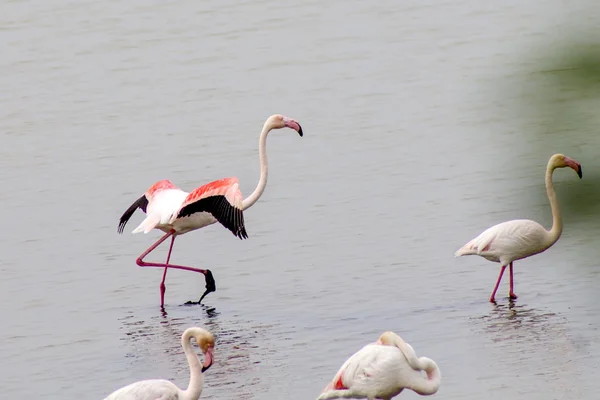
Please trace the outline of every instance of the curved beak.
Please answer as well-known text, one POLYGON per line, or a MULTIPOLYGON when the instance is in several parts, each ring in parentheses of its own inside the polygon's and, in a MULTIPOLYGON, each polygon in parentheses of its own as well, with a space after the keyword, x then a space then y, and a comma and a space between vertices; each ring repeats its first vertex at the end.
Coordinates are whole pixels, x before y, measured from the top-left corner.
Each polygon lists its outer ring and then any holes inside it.
POLYGON ((213 363, 213 351, 214 349, 211 345, 204 354, 205 358, 202 369, 202 373, 204 373, 213 363))
POLYGON ((565 157, 565 164, 569 167, 576 171, 576 172, 580 179, 582 178, 582 171, 581 164, 573 159, 569 158, 570 157, 565 157))
POLYGON ((302 128, 298 122, 292 119, 286 118, 284 118, 284 123, 286 127, 296 130, 300 136, 301 137, 303 137, 303 132, 302 128))

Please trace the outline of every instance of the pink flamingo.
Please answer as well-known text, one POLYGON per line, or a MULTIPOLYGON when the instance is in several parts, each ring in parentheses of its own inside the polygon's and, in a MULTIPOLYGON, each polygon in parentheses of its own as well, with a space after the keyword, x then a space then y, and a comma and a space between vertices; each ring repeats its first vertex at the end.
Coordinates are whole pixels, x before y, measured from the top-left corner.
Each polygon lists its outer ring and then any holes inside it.
POLYGON ((559 238, 562 232, 563 225, 552 179, 553 172, 557 168, 569 167, 576 171, 580 179, 582 178, 582 171, 580 163, 561 154, 554 154, 549 160, 546 170, 545 179, 546 188, 551 207, 553 220, 552 227, 549 231, 535 221, 523 219, 507 221, 496 225, 489 228, 463 246, 455 253, 456 257, 467 255, 478 255, 490 261, 501 263, 501 269, 495 286, 489 301, 495 303, 495 295, 507 265, 510 269, 510 279, 509 298, 514 299, 518 297, 514 294, 513 273, 513 262, 543 252, 554 244, 559 238))
POLYGON ((417 358, 414 349, 399 336, 393 332, 388 331, 382 334, 376 343, 368 344, 349 358, 338 371, 334 378, 325 388, 317 400, 340 398, 360 398, 389 400, 399 394, 405 389, 412 390, 421 395, 431 395, 437 392, 441 383, 441 374, 436 362, 426 357, 417 358), (422 375, 423 370, 427 376, 422 375))
POLYGON ((260 179, 254 192, 247 198, 242 200, 238 178, 226 178, 209 183, 194 190, 190 193, 184 192, 167 180, 158 181, 153 185, 124 212, 119 221, 118 232, 122 233, 127 223, 138 207, 148 215, 132 233, 147 233, 154 229, 158 229, 166 233, 162 237, 137 258, 136 262, 139 267, 163 267, 164 271, 160 286, 161 300, 161 307, 164 307, 165 281, 168 268, 187 270, 204 274, 206 282, 206 290, 197 302, 189 301, 185 304, 199 304, 207 294, 216 290, 216 286, 211 270, 201 269, 169 263, 175 239, 179 235, 219 222, 236 236, 243 239, 248 237, 244 224, 243 211, 255 204, 264 191, 267 182, 268 168, 266 150, 266 137, 271 130, 287 127, 295 130, 302 137, 304 132, 297 121, 275 113, 266 120, 259 138, 259 154, 261 169, 260 179), (144 262, 144 258, 170 236, 171 241, 166 263, 144 262))

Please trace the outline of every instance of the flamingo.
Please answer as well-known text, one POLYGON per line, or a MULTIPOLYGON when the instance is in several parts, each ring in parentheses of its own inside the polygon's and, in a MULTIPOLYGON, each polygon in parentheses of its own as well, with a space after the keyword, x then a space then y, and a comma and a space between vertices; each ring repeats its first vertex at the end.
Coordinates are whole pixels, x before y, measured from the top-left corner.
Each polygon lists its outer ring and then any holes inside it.
POLYGON ((389 400, 399 394, 405 389, 409 389, 421 395, 432 395, 438 391, 441 381, 441 374, 436 362, 426 357, 417 358, 414 349, 399 336, 393 332, 389 331, 383 333, 375 343, 368 344, 349 358, 338 371, 334 378, 325 388, 317 400, 341 398, 350 398, 359 399, 366 398, 370 400, 377 399, 389 400), (427 377, 423 376, 422 371, 426 373, 427 377))
POLYGON ((162 379, 145 380, 136 382, 121 388, 112 393, 103 400, 153 400, 157 399, 172 400, 195 400, 199 399, 203 389, 204 379, 204 372, 213 364, 213 353, 215 342, 214 336, 205 329, 197 327, 190 327, 182 333, 181 344, 187 359, 190 371, 190 381, 186 390, 182 390, 170 381, 162 379), (195 338, 197 344, 203 351, 205 358, 202 366, 191 344, 191 338, 195 338))
POLYGON ((259 182, 253 193, 243 201, 238 179, 234 177, 226 178, 209 183, 188 193, 180 189, 168 180, 162 180, 155 183, 122 214, 117 231, 122 234, 128 221, 138 208, 148 215, 132 233, 144 232, 146 234, 153 229, 158 229, 166 233, 137 258, 136 262, 139 267, 163 267, 164 271, 160 286, 161 300, 161 307, 164 307, 165 281, 168 268, 186 270, 204 274, 207 288, 197 303, 189 301, 185 304, 199 304, 207 294, 217 289, 211 270, 171 264, 169 263, 175 239, 179 235, 219 222, 237 237, 243 239, 248 237, 244 223, 243 211, 255 204, 264 191, 267 182, 268 168, 266 149, 267 134, 272 130, 287 127, 297 131, 301 138, 304 134, 299 123, 293 119, 275 113, 266 120, 259 138, 259 155, 261 170, 259 182), (144 258, 170 236, 171 240, 166 263, 145 262, 144 258))
POLYGON ((501 269, 495 286, 490 298, 490 302, 495 303, 495 295, 507 265, 509 266, 510 274, 509 299, 517 299, 514 292, 513 275, 513 262, 543 252, 554 244, 559 238, 562 232, 563 225, 552 179, 554 169, 568 167, 576 171, 580 179, 582 178, 582 171, 580 163, 562 154, 554 154, 548 161, 545 177, 545 184, 552 212, 552 228, 548 231, 541 225, 535 221, 523 219, 507 221, 496 225, 489 228, 455 252, 456 257, 467 255, 478 255, 490 261, 501 263, 501 269))

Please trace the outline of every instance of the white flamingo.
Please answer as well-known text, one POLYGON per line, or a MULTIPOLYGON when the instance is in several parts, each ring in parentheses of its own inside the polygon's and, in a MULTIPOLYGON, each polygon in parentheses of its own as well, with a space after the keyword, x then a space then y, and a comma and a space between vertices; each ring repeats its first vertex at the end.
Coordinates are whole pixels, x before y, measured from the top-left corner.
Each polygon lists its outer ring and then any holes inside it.
POLYGON ((552 227, 549 231, 535 221, 523 219, 507 221, 491 227, 456 251, 455 256, 478 255, 490 261, 501 263, 500 273, 489 302, 495 302, 495 295, 506 267, 510 265, 510 280, 509 297, 513 299, 517 298, 514 292, 513 275, 513 262, 542 252, 552 246, 559 238, 562 232, 563 225, 552 179, 553 172, 557 168, 569 167, 576 171, 579 177, 583 177, 580 163, 561 154, 554 154, 549 160, 546 170, 545 179, 546 188, 551 207, 553 220, 552 227))
POLYGON ((441 374, 436 362, 426 357, 417 358, 414 349, 399 336, 393 332, 384 332, 376 343, 367 345, 350 357, 342 366, 333 379, 325 388, 317 400, 341 398, 367 399, 371 400, 378 399, 388 400, 394 397, 406 389, 412 390, 421 395, 432 395, 438 391, 441 381, 441 374), (426 376, 422 375, 424 370, 426 376))
POLYGON ((114 392, 103 400, 195 400, 199 399, 203 389, 204 379, 203 373, 213 364, 213 351, 215 343, 214 336, 205 329, 197 327, 192 327, 185 330, 182 336, 181 343, 187 359, 190 371, 190 380, 187 390, 182 390, 170 381, 161 379, 139 381, 126 386, 114 392), (202 366, 191 344, 191 338, 195 338, 197 344, 203 352, 205 359, 202 366))
MULTIPOLYGON (((161 307, 164 307, 165 281, 168 268, 187 270, 204 274, 206 281, 206 290, 197 303, 200 303, 207 294, 216 290, 216 286, 212 273, 209 269, 201 269, 169 263, 176 236, 219 222, 240 239, 248 238, 244 223, 243 211, 252 206, 261 196, 266 186, 268 173, 268 167, 266 151, 266 137, 271 130, 287 127, 295 130, 302 138, 303 132, 299 122, 276 113, 266 120, 259 138, 259 155, 261 170, 259 182, 253 193, 243 201, 238 179, 234 177, 214 181, 198 188, 189 193, 183 191, 167 180, 158 181, 153 185, 124 212, 119 221, 118 232, 122 233, 128 221, 138 208, 148 215, 132 233, 147 233, 154 229, 162 230, 165 234, 136 259, 136 264, 141 267, 163 267, 164 271, 160 286, 161 300, 161 307), (171 242, 166 263, 144 262, 144 258, 170 236, 171 242)), ((196 302, 187 302, 187 304, 196 304, 196 302)))

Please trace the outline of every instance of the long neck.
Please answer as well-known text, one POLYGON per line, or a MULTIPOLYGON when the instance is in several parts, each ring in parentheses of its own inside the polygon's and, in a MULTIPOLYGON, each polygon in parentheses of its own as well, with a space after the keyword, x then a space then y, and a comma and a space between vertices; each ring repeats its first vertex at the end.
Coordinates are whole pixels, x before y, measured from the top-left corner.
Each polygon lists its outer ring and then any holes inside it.
POLYGON ((261 172, 260 173, 260 178, 257 186, 253 193, 242 201, 242 211, 254 205, 263 193, 266 186, 268 174, 268 163, 266 151, 266 141, 268 133, 272 130, 271 125, 267 123, 264 124, 259 140, 259 155, 261 172))
POLYGON ((552 213, 553 221, 551 231, 550 229, 546 244, 548 248, 557 241, 561 235, 563 227, 562 219, 561 217, 557 199, 552 179, 553 172, 555 168, 549 161, 546 172, 545 179, 545 183, 548 197, 550 202, 552 213))
POLYGON ((441 381, 441 373, 436 363, 432 360, 426 357, 417 358, 414 348, 397 336, 394 342, 395 346, 399 348, 404 355, 409 365, 415 373, 410 380, 410 389, 421 395, 430 395, 435 393, 438 391, 441 381), (425 371, 427 375, 425 379, 420 371, 425 371))
POLYGON ((181 400, 196 400, 199 398, 203 388, 204 378, 202 372, 202 367, 191 343, 192 333, 186 332, 182 338, 182 346, 187 359, 190 371, 190 379, 188 387, 183 393, 183 396, 181 400))
POLYGON ((437 392, 440 386, 441 380, 441 373, 436 363, 432 360, 426 357, 422 357, 418 359, 420 369, 414 371, 417 373, 410 381, 410 389, 421 395, 431 395, 437 392), (419 371, 425 371, 427 375, 426 379, 419 371))

